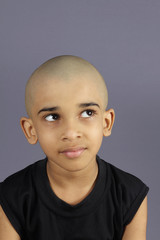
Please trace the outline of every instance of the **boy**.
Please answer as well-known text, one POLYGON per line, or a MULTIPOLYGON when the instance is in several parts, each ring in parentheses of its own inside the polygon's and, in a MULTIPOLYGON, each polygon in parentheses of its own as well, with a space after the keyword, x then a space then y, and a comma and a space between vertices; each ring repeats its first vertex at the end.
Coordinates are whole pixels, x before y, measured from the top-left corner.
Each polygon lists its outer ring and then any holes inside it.
POLYGON ((60 239, 71 240, 90 239, 94 240, 113 239, 133 240, 137 239, 146 240, 147 208, 147 197, 148 187, 142 182, 134 176, 124 172, 101 159, 97 155, 103 136, 110 136, 114 120, 115 114, 113 109, 106 110, 108 99, 107 89, 103 78, 93 65, 86 61, 78 57, 72 56, 59 56, 46 62, 34 71, 27 83, 26 88, 25 102, 28 118, 22 117, 20 122, 23 131, 27 139, 30 144, 36 144, 38 140, 40 145, 46 156, 46 158, 31 165, 6 179, 0 186, 0 239, 3 240, 31 240, 35 239, 42 240, 60 239))

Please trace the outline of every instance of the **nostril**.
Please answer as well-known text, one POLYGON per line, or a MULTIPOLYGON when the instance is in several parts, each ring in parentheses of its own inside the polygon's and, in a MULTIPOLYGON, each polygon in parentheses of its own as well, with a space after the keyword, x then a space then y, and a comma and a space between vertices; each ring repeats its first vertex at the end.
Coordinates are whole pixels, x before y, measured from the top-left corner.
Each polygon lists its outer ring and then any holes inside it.
POLYGON ((65 140, 73 140, 79 138, 81 138, 82 134, 78 132, 71 130, 73 131, 69 130, 71 131, 67 131, 63 134, 62 135, 62 139, 65 140))

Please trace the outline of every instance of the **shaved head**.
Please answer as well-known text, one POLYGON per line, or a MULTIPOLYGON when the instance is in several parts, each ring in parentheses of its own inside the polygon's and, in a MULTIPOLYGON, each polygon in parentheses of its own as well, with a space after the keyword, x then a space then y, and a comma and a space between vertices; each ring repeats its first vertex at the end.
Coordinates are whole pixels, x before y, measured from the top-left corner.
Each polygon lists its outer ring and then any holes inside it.
MULTIPOLYGON (((90 84, 97 84, 97 90, 99 91, 100 95, 102 98, 104 106, 104 111, 107 106, 108 102, 108 94, 106 85, 104 79, 95 67, 87 61, 79 57, 75 56, 67 55, 63 55, 65 56, 58 56, 47 61, 38 67, 32 74, 27 82, 26 86, 25 95, 25 104, 27 113, 30 118, 32 114, 32 108, 34 105, 34 99, 36 92, 40 88, 42 88, 51 81, 64 81, 74 81, 78 76, 85 79, 86 82, 88 78, 90 82, 90 84)), ((56 89, 56 85, 55 83, 55 87, 56 89)))

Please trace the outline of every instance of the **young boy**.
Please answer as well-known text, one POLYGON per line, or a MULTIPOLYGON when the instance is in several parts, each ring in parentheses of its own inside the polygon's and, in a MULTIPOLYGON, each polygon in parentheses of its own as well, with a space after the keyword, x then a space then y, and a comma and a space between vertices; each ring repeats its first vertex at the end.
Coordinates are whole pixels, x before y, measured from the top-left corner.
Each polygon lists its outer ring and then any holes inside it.
POLYGON ((134 176, 119 169, 96 156, 102 143, 103 136, 110 136, 114 120, 115 114, 113 109, 106 110, 108 99, 107 89, 103 78, 94 66, 88 62, 78 57, 72 56, 59 56, 46 62, 34 71, 27 83, 25 101, 28 118, 22 117, 20 122, 23 131, 27 139, 30 144, 36 144, 38 140, 40 145, 46 156, 46 158, 35 163, 7 178, 0 186, 0 239, 3 240, 36 240, 62 240, 114 240, 136 240, 146 240, 147 208, 147 197, 148 187, 140 180, 134 176))

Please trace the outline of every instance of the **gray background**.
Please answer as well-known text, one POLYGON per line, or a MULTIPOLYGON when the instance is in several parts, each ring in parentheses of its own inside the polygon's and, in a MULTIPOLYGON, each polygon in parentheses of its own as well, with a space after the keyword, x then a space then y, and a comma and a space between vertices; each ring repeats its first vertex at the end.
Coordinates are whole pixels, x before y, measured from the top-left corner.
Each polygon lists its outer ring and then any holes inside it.
POLYGON ((71 54, 80 56, 94 64, 105 78, 109 92, 109 107, 114 107, 116 114, 116 119, 112 134, 109 138, 104 139, 99 155, 107 161, 141 178, 150 188, 148 196, 148 239, 158 239, 160 234, 159 228, 160 204, 159 184, 160 151, 160 96, 159 92, 160 88, 160 0, 150 0, 56 0, 30 0, 26 1, 18 0, 5 0, 0 3, 0 151, 1 155, 0 170, 0 181, 33 162, 44 157, 39 145, 33 146, 29 145, 20 129, 19 120, 22 115, 26 115, 24 105, 24 90, 26 81, 35 68, 49 58, 63 54, 71 54))

